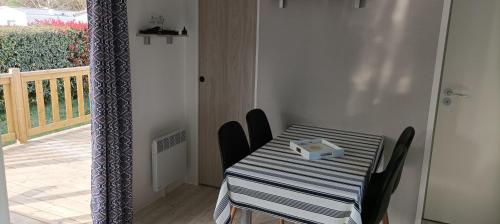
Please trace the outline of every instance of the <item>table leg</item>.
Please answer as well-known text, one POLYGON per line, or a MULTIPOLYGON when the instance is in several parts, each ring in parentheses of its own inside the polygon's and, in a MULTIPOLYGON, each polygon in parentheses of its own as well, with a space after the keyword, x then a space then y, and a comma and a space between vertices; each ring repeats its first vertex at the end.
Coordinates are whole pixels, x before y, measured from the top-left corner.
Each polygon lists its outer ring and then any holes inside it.
POLYGON ((252 222, 252 214, 251 210, 241 209, 241 216, 240 223, 243 224, 251 224, 252 222))

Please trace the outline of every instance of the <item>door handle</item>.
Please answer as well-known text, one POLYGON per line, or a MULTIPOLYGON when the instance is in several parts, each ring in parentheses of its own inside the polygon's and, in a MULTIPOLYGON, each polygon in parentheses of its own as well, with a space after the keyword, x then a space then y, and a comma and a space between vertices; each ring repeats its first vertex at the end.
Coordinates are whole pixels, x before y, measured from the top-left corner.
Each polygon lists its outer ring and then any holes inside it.
POLYGON ((204 76, 200 76, 199 78, 199 82, 203 83, 204 81, 205 83, 205 77, 204 76))
POLYGON ((452 88, 446 88, 444 91, 445 96, 454 96, 467 98, 470 96, 467 94, 454 91, 452 88))

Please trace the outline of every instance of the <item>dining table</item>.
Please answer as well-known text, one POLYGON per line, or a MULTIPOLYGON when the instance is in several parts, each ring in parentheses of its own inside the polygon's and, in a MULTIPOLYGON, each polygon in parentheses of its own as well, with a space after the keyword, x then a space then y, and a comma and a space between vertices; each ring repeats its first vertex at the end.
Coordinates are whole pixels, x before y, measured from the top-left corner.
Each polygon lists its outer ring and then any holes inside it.
POLYGON ((377 167, 381 156, 384 142, 384 136, 351 131, 297 124, 291 126, 264 146, 255 151, 226 170, 219 194, 213 217, 217 224, 226 224, 231 222, 231 206, 242 212, 239 223, 250 224, 252 220, 252 212, 259 212, 295 223, 342 224, 363 224, 361 219, 363 195, 371 175, 377 167), (290 140, 324 139, 338 146, 344 150, 344 155, 340 157, 329 157, 316 160, 307 160, 298 153, 290 148, 290 140))

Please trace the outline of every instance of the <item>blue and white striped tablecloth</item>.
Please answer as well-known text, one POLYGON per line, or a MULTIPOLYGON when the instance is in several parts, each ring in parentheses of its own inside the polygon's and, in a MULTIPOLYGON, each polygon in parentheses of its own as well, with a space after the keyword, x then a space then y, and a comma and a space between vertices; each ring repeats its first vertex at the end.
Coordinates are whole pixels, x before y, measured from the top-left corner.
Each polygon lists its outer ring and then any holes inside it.
POLYGON ((361 224, 361 206, 363 190, 374 167, 374 163, 380 155, 383 144, 383 137, 379 136, 354 132, 299 125, 293 125, 282 134, 261 148, 226 170, 226 177, 221 187, 214 215, 217 224, 225 224, 230 222, 230 205, 249 210, 265 213, 297 223, 354 223, 361 224), (345 156, 341 158, 324 159, 313 161, 306 160, 289 148, 289 140, 313 139, 314 138, 323 138, 345 149, 345 156))

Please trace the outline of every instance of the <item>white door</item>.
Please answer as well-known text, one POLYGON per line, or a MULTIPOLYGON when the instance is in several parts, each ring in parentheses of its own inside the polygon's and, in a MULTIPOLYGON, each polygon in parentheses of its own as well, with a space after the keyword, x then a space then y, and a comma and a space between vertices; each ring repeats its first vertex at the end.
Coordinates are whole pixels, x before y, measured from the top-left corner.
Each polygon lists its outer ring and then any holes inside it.
POLYGON ((462 224, 496 224, 500 223, 500 0, 454 0, 452 8, 440 98, 426 199, 424 218, 445 223, 462 224))
POLYGON ((6 183, 5 172, 4 162, 2 144, 0 141, 0 223, 10 223, 9 218, 8 200, 7 193, 6 183))

